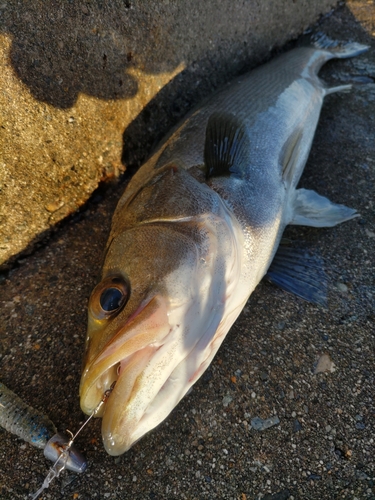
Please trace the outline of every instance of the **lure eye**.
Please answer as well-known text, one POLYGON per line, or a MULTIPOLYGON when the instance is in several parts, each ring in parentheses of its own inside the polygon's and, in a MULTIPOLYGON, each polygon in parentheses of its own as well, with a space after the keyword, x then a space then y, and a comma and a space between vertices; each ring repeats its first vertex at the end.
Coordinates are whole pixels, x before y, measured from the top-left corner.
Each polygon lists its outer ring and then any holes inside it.
POLYGON ((128 300, 130 295, 130 287, 129 282, 122 277, 114 276, 105 279, 96 286, 92 293, 90 301, 90 308, 93 314, 99 319, 115 316, 124 307, 128 300))

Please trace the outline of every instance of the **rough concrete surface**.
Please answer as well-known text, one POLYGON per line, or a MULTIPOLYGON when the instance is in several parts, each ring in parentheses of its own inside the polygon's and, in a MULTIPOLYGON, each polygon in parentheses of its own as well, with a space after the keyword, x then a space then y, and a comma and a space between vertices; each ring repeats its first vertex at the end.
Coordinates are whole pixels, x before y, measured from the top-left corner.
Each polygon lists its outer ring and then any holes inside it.
MULTIPOLYGON (((304 302, 266 283, 260 284, 232 329, 209 369, 167 420, 118 459, 108 456, 102 448, 99 421, 92 422, 77 440, 77 445, 86 455, 90 465, 82 476, 65 473, 43 494, 42 499, 196 499, 213 498, 238 500, 327 499, 375 499, 375 394, 374 383, 375 361, 375 215, 374 198, 375 176, 375 20, 374 3, 361 0, 349 2, 316 26, 333 38, 356 41, 371 45, 371 50, 356 59, 329 62, 320 74, 333 85, 352 82, 356 85, 352 93, 334 94, 326 98, 311 154, 300 184, 359 210, 361 217, 332 229, 293 228, 286 234, 305 243, 310 252, 320 252, 324 257, 330 281, 328 308, 323 309, 304 302), (253 418, 267 419, 276 415, 281 422, 262 431, 255 430, 260 421, 253 418)), ((48 242, 1 279, 0 290, 0 379, 28 402, 50 416, 59 429, 77 430, 84 418, 79 408, 78 390, 85 333, 87 300, 96 280, 112 214, 123 187, 116 187, 95 196, 81 212, 64 223, 48 242)), ((2 431, 0 445, 0 496, 2 500, 24 499, 41 485, 49 466, 41 451, 2 431)))
POLYGON ((73 212, 86 201, 102 180, 116 179, 128 164, 139 163, 154 141, 159 140, 188 108, 239 71, 260 61, 273 49, 299 34, 323 12, 327 12, 336 0, 261 1, 251 0, 169 1, 144 0, 140 2, 119 0, 74 2, 50 0, 24 2, 0 0, 0 266, 9 267, 19 254, 29 253, 59 221, 73 212), (163 93, 159 91, 170 83, 163 93))

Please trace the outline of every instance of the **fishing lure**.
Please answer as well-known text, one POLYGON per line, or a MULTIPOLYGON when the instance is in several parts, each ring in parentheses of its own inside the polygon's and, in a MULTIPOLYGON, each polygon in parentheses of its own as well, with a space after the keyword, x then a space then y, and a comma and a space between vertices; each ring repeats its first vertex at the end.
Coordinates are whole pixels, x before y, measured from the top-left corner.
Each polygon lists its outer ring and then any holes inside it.
POLYGON ((52 421, 47 417, 26 403, 10 389, 0 382, 0 425, 8 431, 16 435, 36 447, 44 450, 44 454, 46 458, 54 462, 47 475, 40 489, 32 496, 32 500, 36 500, 40 495, 49 485, 54 478, 59 476, 61 472, 65 469, 78 473, 83 473, 88 465, 84 457, 77 449, 74 444, 76 437, 87 424, 97 413, 102 406, 107 400, 114 387, 113 383, 111 388, 104 393, 102 399, 89 417, 74 435, 68 430, 69 436, 63 433, 57 433, 56 428, 52 421))
MULTIPOLYGON (((58 433, 54 424, 48 417, 26 403, 17 395, 2 383, 0 381, 0 425, 8 431, 16 435, 36 447, 44 450, 44 456, 55 463, 72 438, 62 433, 58 433)), ((83 472, 86 468, 87 462, 81 453, 77 450, 75 446, 70 446, 66 461, 63 467, 74 472, 79 473, 83 472)))
POLYGON ((44 449, 47 443, 56 433, 56 428, 52 421, 47 416, 42 414, 27 404, 18 396, 0 381, 0 425, 8 431, 16 435, 37 448, 44 449))
MULTIPOLYGON (((93 417, 98 413, 101 408, 107 401, 114 387, 116 382, 114 382, 109 389, 105 391, 100 401, 91 414, 74 435, 69 431, 71 437, 68 441, 61 445, 60 439, 59 438, 55 444, 54 440, 55 436, 48 442, 45 449, 45 456, 53 461, 55 457, 56 459, 55 463, 50 469, 42 485, 37 492, 33 495, 31 500, 36 500, 44 490, 49 487, 49 485, 54 478, 59 476, 62 471, 66 468, 68 468, 68 461, 72 459, 71 454, 77 453, 73 444, 77 436, 93 417), (46 454, 47 449, 50 456, 46 454)), ((77 472, 83 472, 87 466, 85 462, 83 470, 77 472)))

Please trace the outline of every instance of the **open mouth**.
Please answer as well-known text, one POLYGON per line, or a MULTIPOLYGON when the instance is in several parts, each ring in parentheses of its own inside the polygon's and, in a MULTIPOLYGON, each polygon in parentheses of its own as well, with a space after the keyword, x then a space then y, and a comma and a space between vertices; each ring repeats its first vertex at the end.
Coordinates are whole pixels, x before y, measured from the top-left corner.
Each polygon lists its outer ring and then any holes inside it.
MULTIPOLYGON (((119 375, 113 393, 105 405, 102 423, 102 435, 105 448, 110 455, 119 455, 126 451, 146 433, 163 421, 200 376, 208 365, 218 346, 215 342, 215 332, 217 332, 220 316, 212 315, 206 323, 206 328, 199 328, 199 319, 197 324, 190 325, 193 331, 200 332, 187 341, 186 330, 180 323, 176 323, 170 318, 175 325, 159 343, 145 346, 117 365, 119 375)), ((197 319, 200 315, 194 315, 197 319)))
MULTIPOLYGON (((108 454, 117 455, 125 452, 143 435, 163 420, 170 412, 194 382, 191 378, 196 372, 194 349, 200 338, 200 315, 195 313, 195 307, 190 311, 192 319, 188 329, 195 334, 188 340, 183 334, 185 330, 179 319, 182 312, 168 313, 169 302, 161 296, 155 296, 124 324, 96 357, 87 366, 82 377, 81 386, 81 407, 86 413, 91 414, 107 389, 116 383, 107 401, 95 416, 102 417, 102 433, 104 445, 108 454), (186 366, 185 361, 190 354, 194 358, 186 366)), ((216 320, 209 329, 211 338, 218 325, 216 320)), ((204 348, 199 356, 204 355, 204 348)))
MULTIPOLYGON (((155 296, 146 304, 138 309, 135 315, 123 324, 101 352, 88 364, 82 377, 81 388, 81 407, 86 413, 91 414, 107 389, 116 381, 114 388, 101 413, 96 416, 102 416, 102 435, 105 448, 110 455, 119 455, 125 452, 141 437, 165 419, 207 367, 222 341, 230 325, 222 321, 225 303, 219 288, 217 294, 210 295, 210 302, 203 307, 200 300, 188 301, 178 307, 173 308, 168 300, 159 295, 155 296)), ((228 314, 231 324, 234 319, 234 315, 228 314)))
MULTIPOLYGON (((120 386, 122 387, 121 402, 126 401, 125 394, 130 393, 136 379, 148 362, 153 353, 163 344, 163 340, 167 336, 171 329, 168 321, 166 301, 160 296, 155 296, 141 307, 127 321, 94 360, 85 368, 81 382, 81 409, 88 414, 92 413, 106 390, 116 381, 116 386, 105 407, 110 406, 109 401, 115 399, 115 393, 120 394, 120 386)), ((102 409, 97 416, 102 416, 104 411, 102 409)))

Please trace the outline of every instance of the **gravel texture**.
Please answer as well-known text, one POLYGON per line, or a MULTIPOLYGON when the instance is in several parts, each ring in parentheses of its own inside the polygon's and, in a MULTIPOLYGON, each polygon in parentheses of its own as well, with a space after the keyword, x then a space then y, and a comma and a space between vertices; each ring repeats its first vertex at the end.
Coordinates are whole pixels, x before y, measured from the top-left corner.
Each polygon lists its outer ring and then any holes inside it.
MULTIPOLYGON (((42 499, 197 499, 212 498, 242 500, 348 499, 352 500, 375 499, 375 391, 374 387, 375 349, 375 213, 374 200, 375 178, 375 46, 374 3, 362 0, 349 2, 319 24, 318 28, 333 38, 352 40, 371 45, 371 51, 355 59, 329 62, 320 75, 333 85, 353 81, 357 87, 350 93, 327 96, 309 161, 301 182, 303 187, 313 189, 335 201, 357 208, 361 217, 332 229, 290 228, 287 235, 304 243, 311 252, 318 252, 324 257, 330 284, 327 309, 308 304, 266 283, 261 283, 253 294, 208 370, 166 421, 118 459, 108 456, 102 447, 99 421, 92 422, 77 440, 77 445, 86 455, 89 463, 87 471, 81 476, 65 473, 51 485, 42 499), (281 421, 263 431, 251 427, 255 417, 265 420, 275 416, 281 421)), ((87 299, 96 281, 114 207, 122 191, 122 187, 97 193, 83 209, 64 223, 47 243, 0 278, 0 379, 29 403, 48 415, 59 429, 77 430, 84 418, 79 408, 78 390, 85 333, 87 299)), ((2 500, 24 499, 41 486, 49 465, 40 451, 4 431, 0 433, 0 496, 2 500)))

